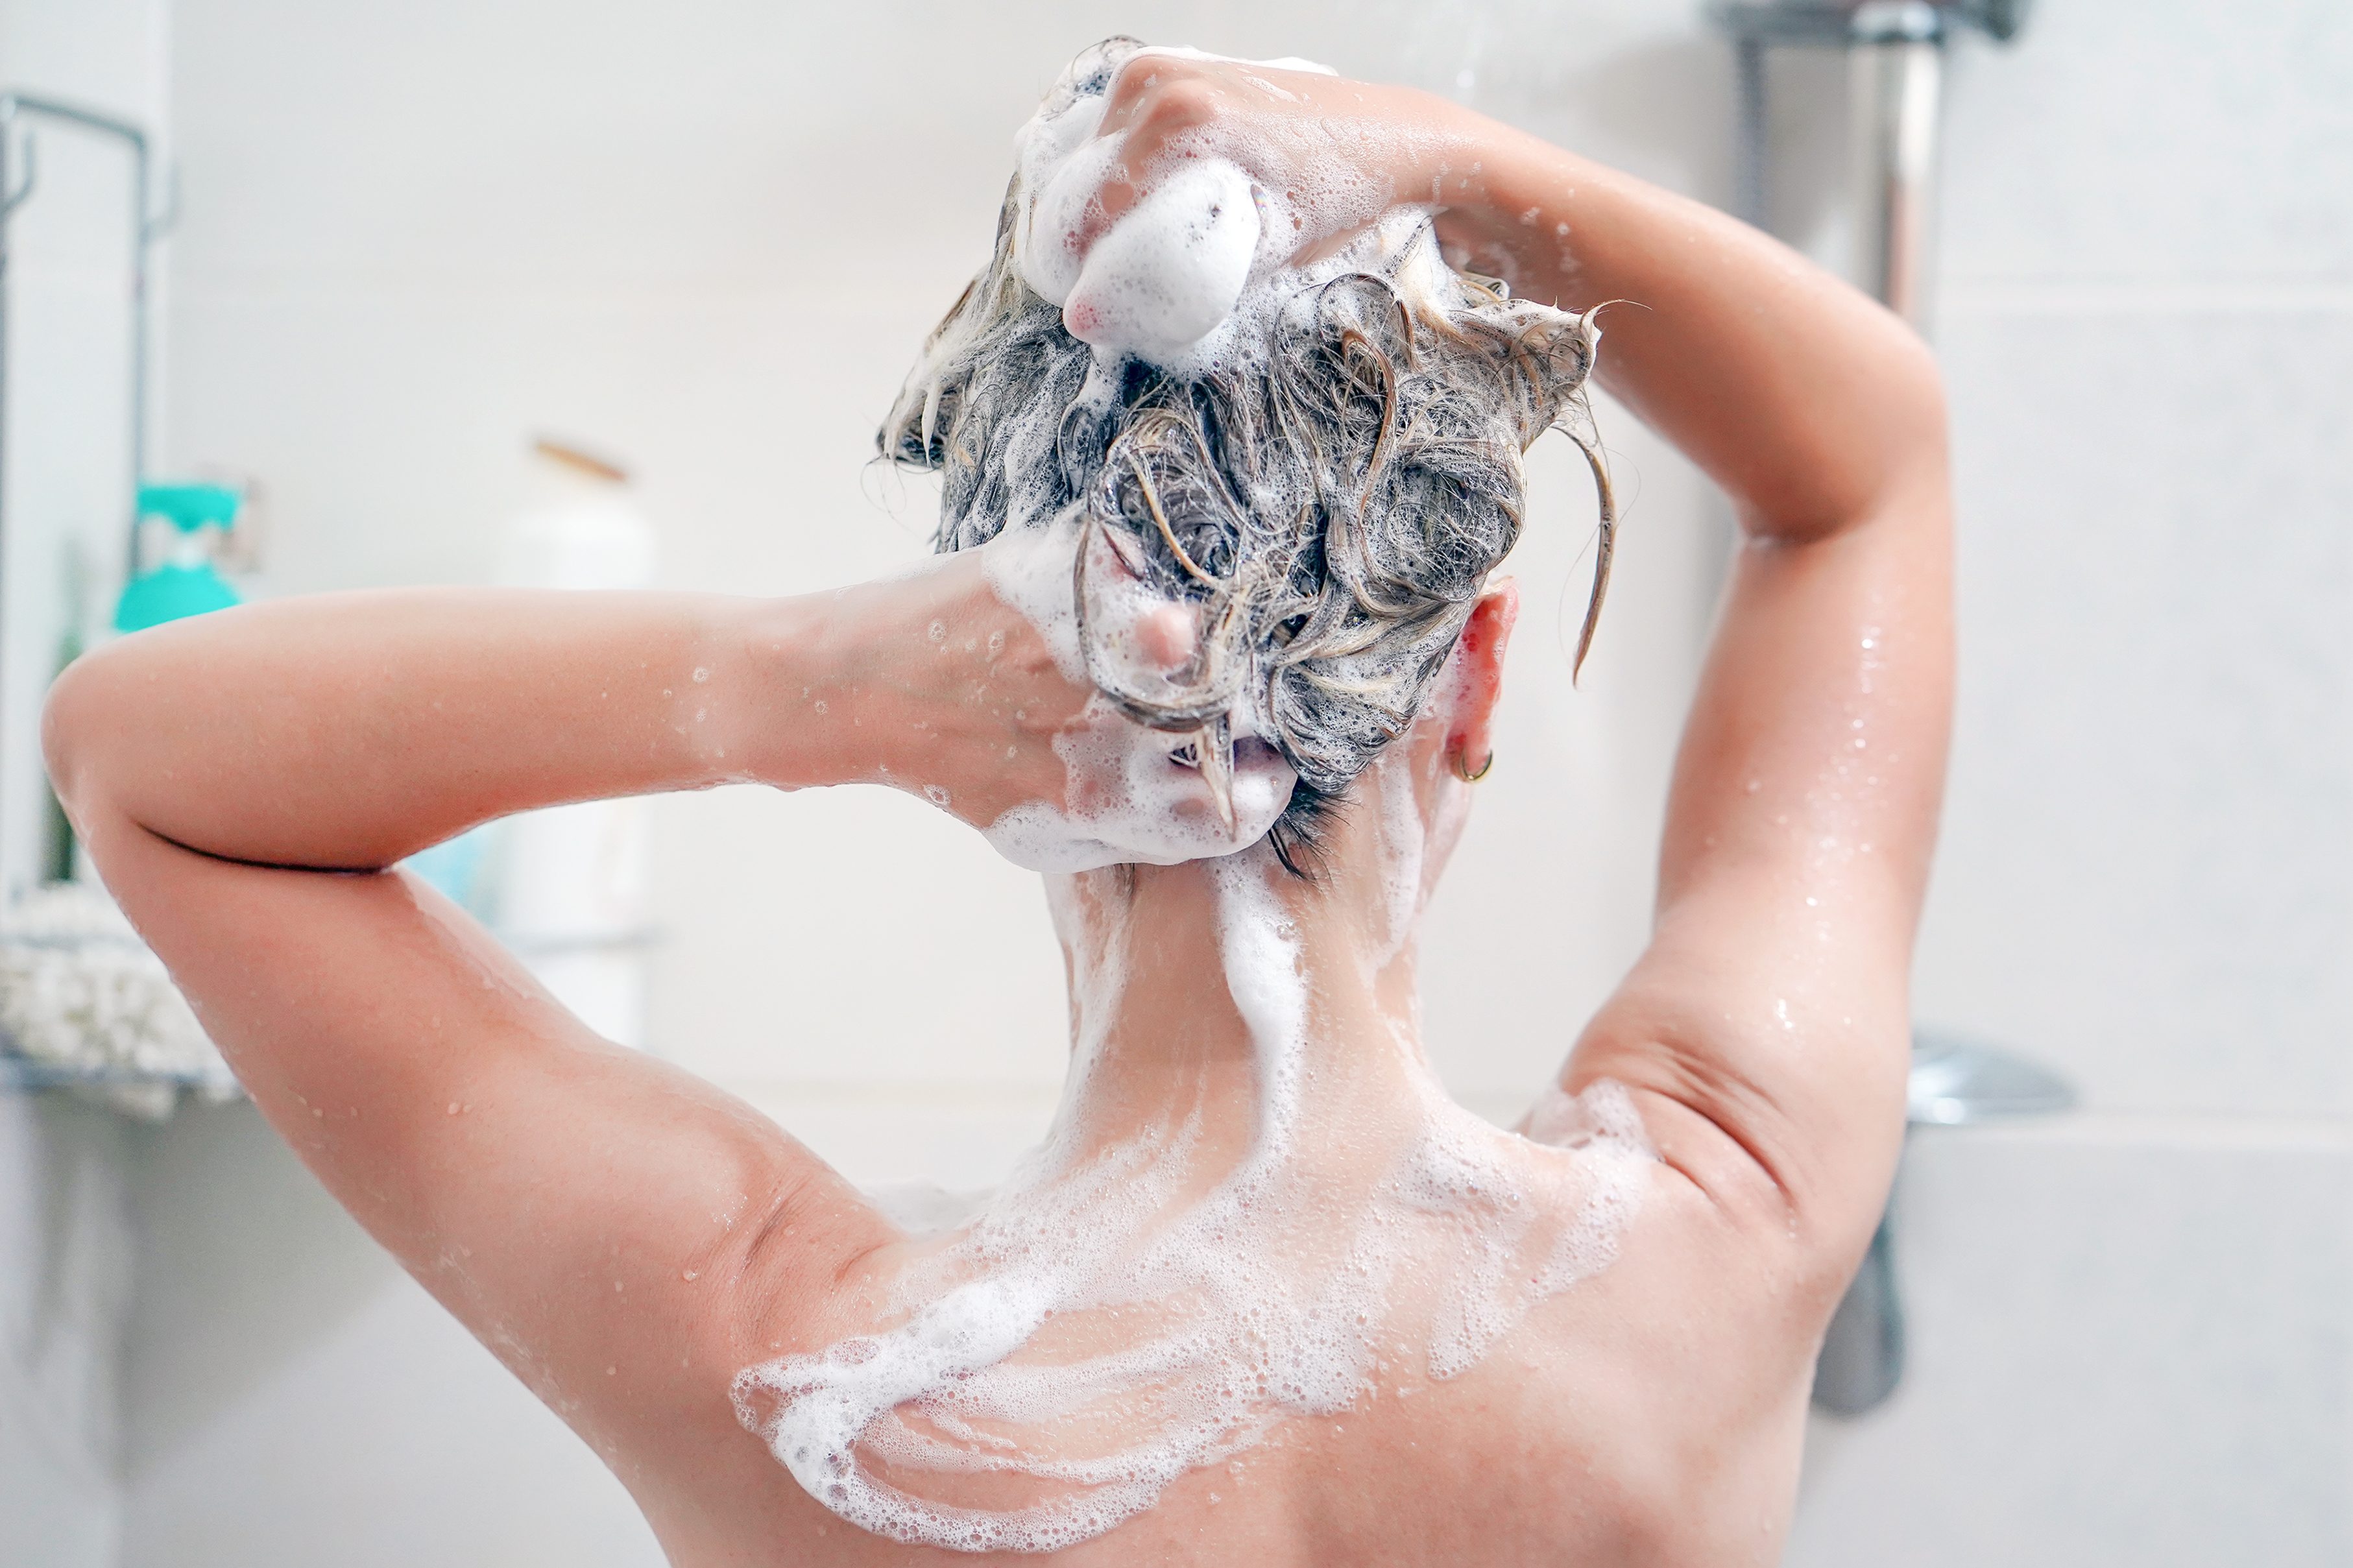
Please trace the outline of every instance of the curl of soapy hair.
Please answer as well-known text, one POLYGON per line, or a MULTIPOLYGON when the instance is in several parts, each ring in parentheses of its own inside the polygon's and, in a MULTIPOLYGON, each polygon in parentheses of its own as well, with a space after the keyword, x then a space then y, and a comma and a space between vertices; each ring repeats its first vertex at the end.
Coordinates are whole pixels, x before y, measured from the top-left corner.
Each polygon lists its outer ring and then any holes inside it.
MULTIPOLYGON (((967 549, 1013 529, 1079 518, 1078 611, 1090 673, 1108 698, 1141 723, 1230 747, 1225 716, 1241 710, 1299 774, 1300 789, 1275 837, 1287 861, 1325 803, 1409 726, 1493 571, 1517 542, 1525 517, 1523 452, 1546 429, 1562 428, 1588 458, 1601 500, 1596 573, 1576 658, 1581 668, 1607 588, 1615 531, 1609 488, 1585 394, 1599 338, 1591 319, 1509 296, 1502 284, 1446 268, 1424 221, 1350 250, 1350 270, 1276 274, 1240 314, 1234 346, 1199 374, 1178 376, 1132 358, 1105 367, 1020 277, 1012 243, 1022 192, 1008 190, 993 257, 932 335, 877 438, 882 457, 943 477, 937 549, 967 549), (1089 563, 1103 545, 1154 593, 1198 605, 1200 645, 1191 666, 1169 681, 1128 681, 1087 631, 1089 563)), ((1106 87, 1134 42, 1114 39, 1081 56, 1048 97, 1049 110, 1106 87)))

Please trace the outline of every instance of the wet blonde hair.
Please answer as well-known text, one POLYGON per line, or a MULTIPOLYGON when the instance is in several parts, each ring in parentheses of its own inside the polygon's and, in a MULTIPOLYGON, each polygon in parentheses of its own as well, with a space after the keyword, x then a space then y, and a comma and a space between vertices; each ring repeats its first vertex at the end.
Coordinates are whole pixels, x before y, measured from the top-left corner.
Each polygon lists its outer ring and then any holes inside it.
MULTIPOLYGON (((1072 514, 1153 591, 1199 605, 1200 648, 1180 678, 1145 690, 1124 679, 1088 631, 1084 540, 1077 585, 1082 646, 1099 688, 1138 722, 1229 747, 1224 715, 1246 705, 1302 781, 1275 839, 1287 862, 1321 807, 1409 726, 1493 569, 1516 543, 1524 520, 1524 452, 1546 429, 1563 428, 1588 456, 1600 490, 1598 570, 1577 654, 1581 667, 1607 588, 1614 526, 1608 479, 1585 395, 1599 338, 1590 318, 1511 297, 1502 284, 1444 267, 1425 225, 1367 268, 1299 285, 1209 370, 1182 376, 1132 358, 1104 366, 1021 278, 1012 239, 1023 194, 1018 176, 1001 212, 993 257, 930 337, 877 438, 883 457, 943 478, 937 549, 956 550, 1072 514)), ((1113 38, 1079 57, 1048 97, 1048 110, 1107 89, 1136 41, 1113 38)))

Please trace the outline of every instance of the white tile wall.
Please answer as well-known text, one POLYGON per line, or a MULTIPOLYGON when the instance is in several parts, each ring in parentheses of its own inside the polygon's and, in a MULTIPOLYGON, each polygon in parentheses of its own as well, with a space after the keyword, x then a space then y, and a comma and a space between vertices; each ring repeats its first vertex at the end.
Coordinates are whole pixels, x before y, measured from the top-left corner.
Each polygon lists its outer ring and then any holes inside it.
POLYGON ((2102 1108, 2302 1114, 2353 1111, 2353 465, 2344 447, 2353 311, 2298 308, 2214 310, 2186 331, 2184 316, 2130 304, 1948 310, 1940 334, 1956 409, 1967 646, 1948 824, 1921 967, 1921 1013, 2029 1047, 2070 1072, 2102 1108))
POLYGON ((2353 265, 2353 13, 2332 0, 2247 0, 2220 6, 2200 0, 2074 0, 2035 6, 2028 29, 2007 49, 1974 44, 1958 53, 1952 91, 1944 268, 1950 289, 2133 284, 2165 287, 2209 301, 2249 289, 2343 286, 2353 265))
POLYGON ((131 1305, 132 1249, 122 1131, 107 1113, 73 1105, 0 1098, 0 1562, 53 1568, 107 1568, 117 1561, 122 1500, 120 1340, 131 1305))
POLYGON ((1789 1568, 1883 1568, 1885 1564, 2004 1564, 2006 1568, 2206 1568, 2239 1563, 2322 1568, 2353 1560, 2353 1312, 2347 1239, 2353 1232, 2353 1142, 2341 1122, 2092 1118, 2032 1131, 1928 1130, 1915 1136, 1900 1200, 1901 1267, 1910 1288, 1912 1358, 1906 1382, 1889 1406, 1864 1424, 1817 1422, 1789 1568))
POLYGON ((2353 1559, 2353 466, 2343 434, 2353 420, 2353 192, 2347 80, 2353 13, 2314 0, 2211 6, 2093 1, 2040 7, 2015 48, 1962 48, 1951 79, 1940 344, 1952 392, 1961 517, 1962 684, 1947 818, 1918 970, 1921 1016, 2030 1050, 2075 1079, 2092 1110, 2031 1132, 1920 1135, 1898 1212, 1914 1358, 1908 1382, 1887 1409, 1855 1423, 1817 1423, 1791 1563, 2337 1564, 2353 1559))

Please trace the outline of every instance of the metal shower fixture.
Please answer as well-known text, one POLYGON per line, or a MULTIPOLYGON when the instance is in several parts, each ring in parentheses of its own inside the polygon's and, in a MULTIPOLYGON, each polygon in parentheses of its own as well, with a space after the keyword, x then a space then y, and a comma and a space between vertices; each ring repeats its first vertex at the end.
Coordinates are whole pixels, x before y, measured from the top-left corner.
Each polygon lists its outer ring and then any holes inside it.
POLYGON ((1922 0, 1917 4, 1885 4, 1864 0, 1716 0, 1710 15, 1718 26, 1738 38, 1768 43, 1840 45, 1853 39, 1858 25, 1867 29, 1885 25, 1869 13, 1930 12, 1926 24, 1939 39, 1954 26, 1980 30, 1998 41, 2007 42, 2021 30, 2031 7, 2031 0, 1922 0))
MULTIPOLYGON (((152 325, 150 258, 153 246, 177 221, 176 182, 166 211, 153 210, 153 142, 144 127, 129 120, 43 95, 14 90, 0 92, 0 409, 4 409, 7 374, 6 291, 8 221, 35 192, 38 172, 37 145, 30 124, 42 121, 112 139, 125 145, 134 162, 131 226, 132 268, 131 297, 130 406, 127 457, 129 497, 134 498, 146 474, 152 325), (21 121, 22 177, 11 178, 12 142, 16 142, 21 121)), ((137 520, 133 515, 125 524, 128 567, 135 571, 137 520)))
POLYGON ((1736 43, 1739 89, 1739 143, 1735 180, 1738 216, 1762 227, 1767 207, 1765 52, 1772 47, 1831 47, 1847 50, 1851 64, 1858 257, 1855 279, 1915 326, 1923 324, 1927 310, 1927 258, 1932 243, 1944 45, 1957 33, 1972 29, 2006 43, 2024 26, 2031 0, 1714 0, 1710 19, 1736 43))

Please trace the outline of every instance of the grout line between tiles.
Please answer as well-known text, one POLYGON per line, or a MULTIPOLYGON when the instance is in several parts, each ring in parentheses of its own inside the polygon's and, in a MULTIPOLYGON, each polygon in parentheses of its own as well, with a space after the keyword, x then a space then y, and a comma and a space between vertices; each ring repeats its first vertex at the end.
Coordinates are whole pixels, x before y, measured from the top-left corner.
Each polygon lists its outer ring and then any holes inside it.
POLYGON ((2274 284, 2225 281, 2157 284, 2090 280, 2082 282, 1948 283, 1940 292, 1935 310, 1939 320, 1977 316, 2075 314, 2176 314, 2198 316, 2353 313, 2353 284, 2329 282, 2274 284))
POLYGON ((2331 1117, 2084 1110, 2045 1118, 1984 1123, 1966 1128, 1918 1128, 1915 1139, 1954 1137, 1981 1141, 2100 1147, 2155 1147, 2353 1152, 2353 1117, 2331 1117))

